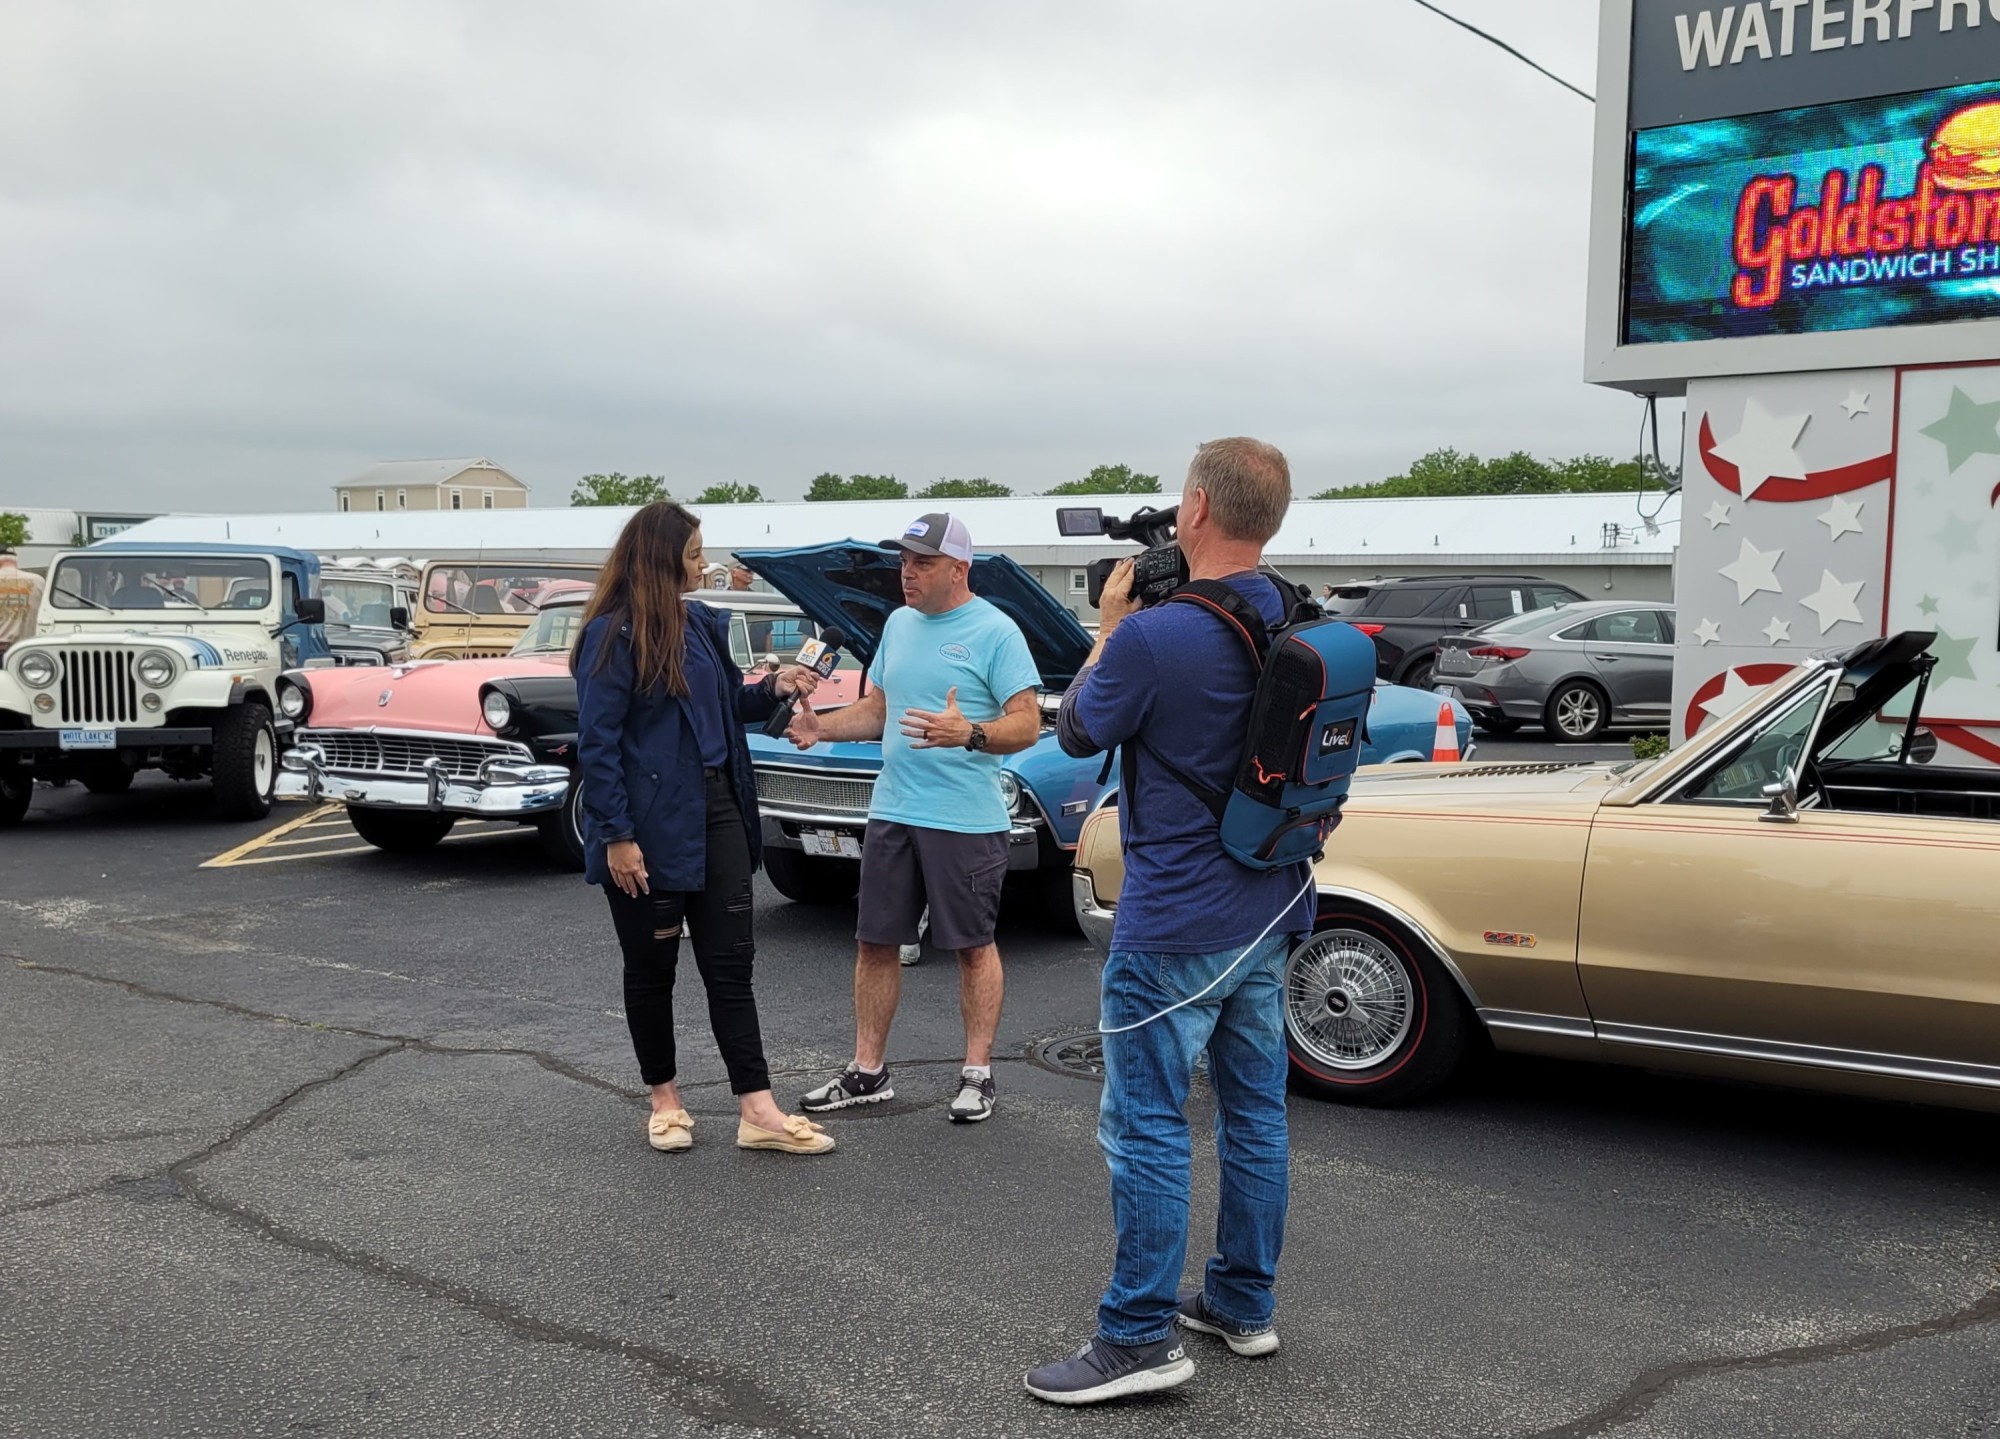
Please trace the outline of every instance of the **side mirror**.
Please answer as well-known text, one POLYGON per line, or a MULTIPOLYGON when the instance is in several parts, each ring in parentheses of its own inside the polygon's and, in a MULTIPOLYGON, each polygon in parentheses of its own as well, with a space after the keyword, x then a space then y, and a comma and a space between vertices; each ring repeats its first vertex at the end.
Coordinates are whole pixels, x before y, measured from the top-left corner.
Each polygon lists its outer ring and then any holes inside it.
POLYGON ((393 628, 405 630, 411 628, 411 614, 408 608, 397 605, 390 610, 390 623, 393 628))
POLYGON ((1798 823, 1797 779, 1795 774, 1788 774, 1786 779, 1763 786, 1762 793, 1769 806, 1765 812, 1759 815, 1760 821, 1780 823, 1798 823))
POLYGON ((297 620, 301 623, 311 625, 324 624, 326 617, 326 604, 323 598, 302 598, 297 601, 297 620))
POLYGON ((1939 748, 1939 742, 1935 734, 1926 727, 1918 726, 1911 736, 1906 756, 1907 761, 1918 764, 1929 764, 1935 759, 1939 748))

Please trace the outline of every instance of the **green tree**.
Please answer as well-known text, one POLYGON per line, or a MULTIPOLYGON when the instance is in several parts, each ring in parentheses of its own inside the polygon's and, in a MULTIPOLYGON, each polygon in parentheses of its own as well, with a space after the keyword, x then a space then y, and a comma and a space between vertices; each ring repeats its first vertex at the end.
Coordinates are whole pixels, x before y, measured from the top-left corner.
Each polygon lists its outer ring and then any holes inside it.
POLYGON ((852 475, 844 477, 831 473, 823 473, 814 479, 805 497, 809 501, 826 501, 876 499, 902 499, 908 497, 907 485, 892 476, 852 475))
POLYGON ((1161 492, 1158 476, 1135 473, 1126 464, 1096 466, 1086 477, 1054 486, 1045 493, 1052 495, 1130 494, 1157 494, 1161 492))
POLYGON ((1317 499, 1438 497, 1490 495, 1629 492, 1642 489, 1659 490, 1666 479, 1677 481, 1678 475, 1653 464, 1650 458, 1617 463, 1604 456, 1586 455, 1559 461, 1542 461, 1522 450, 1489 461, 1445 447, 1430 452, 1412 463, 1406 472, 1375 483, 1335 487, 1312 496, 1317 499))
POLYGON ((17 547, 25 544, 28 536, 28 516, 13 512, 0 512, 0 546, 17 547))
POLYGON ((759 487, 753 484, 746 485, 735 482, 726 482, 707 486, 692 502, 699 505, 754 503, 763 501, 759 487))
POLYGON ((570 501, 572 506, 635 506, 671 498, 662 477, 650 475, 628 477, 620 473, 585 475, 573 490, 570 501))
POLYGON ((1013 493, 1009 487, 982 477, 967 479, 942 478, 917 493, 915 497, 921 499, 945 499, 1007 497, 1013 493))

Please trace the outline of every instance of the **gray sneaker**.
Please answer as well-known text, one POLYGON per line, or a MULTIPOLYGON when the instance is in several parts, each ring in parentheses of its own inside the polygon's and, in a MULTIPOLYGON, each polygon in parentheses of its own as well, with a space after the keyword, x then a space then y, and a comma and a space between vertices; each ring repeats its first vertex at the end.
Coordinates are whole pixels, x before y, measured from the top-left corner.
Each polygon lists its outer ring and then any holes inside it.
POLYGON ((879 1074, 871 1075, 861 1070, 857 1064, 850 1063, 839 1075, 821 1086, 806 1093, 800 1100, 800 1108, 811 1113, 823 1113, 854 1106, 884 1102, 894 1097, 886 1064, 879 1074))
POLYGON ((960 1087, 949 1105, 948 1116, 953 1122, 966 1123, 982 1121, 990 1117, 993 1112, 996 1094, 996 1086, 990 1072, 983 1078, 967 1068, 961 1072, 960 1087))
POLYGON ((899 962, 902 967, 909 967, 921 963, 923 955, 921 943, 903 945, 899 946, 899 962))
POLYGON ((1193 1375, 1194 1367, 1178 1332, 1151 1344, 1138 1346, 1114 1345, 1096 1337, 1070 1358, 1045 1365, 1023 1376, 1027 1392, 1048 1402, 1065 1405, 1083 1405, 1175 1387, 1193 1375))
POLYGON ((1178 1292, 1177 1322, 1189 1330, 1223 1338, 1233 1353, 1247 1357, 1263 1356, 1276 1352, 1279 1347, 1279 1338, 1272 1323, 1255 1328, 1245 1328, 1214 1314, 1209 1308, 1202 1287, 1189 1287, 1178 1292))

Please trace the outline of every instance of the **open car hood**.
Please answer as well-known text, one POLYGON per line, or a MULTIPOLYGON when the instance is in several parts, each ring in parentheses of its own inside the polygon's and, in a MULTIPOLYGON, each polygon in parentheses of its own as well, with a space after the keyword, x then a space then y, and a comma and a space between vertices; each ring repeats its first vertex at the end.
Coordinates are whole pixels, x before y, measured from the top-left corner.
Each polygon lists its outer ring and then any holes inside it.
MULTIPOLYGON (((781 550, 740 550, 735 556, 797 605, 817 626, 841 628, 849 637, 847 648, 865 663, 871 663, 888 614, 902 606, 899 553, 884 546, 849 540, 820 546, 781 550)), ((1011 617, 1023 632, 1046 689, 1064 690, 1087 659, 1092 641, 1077 619, 1013 559, 1002 555, 976 554, 971 567, 970 588, 1011 617)))

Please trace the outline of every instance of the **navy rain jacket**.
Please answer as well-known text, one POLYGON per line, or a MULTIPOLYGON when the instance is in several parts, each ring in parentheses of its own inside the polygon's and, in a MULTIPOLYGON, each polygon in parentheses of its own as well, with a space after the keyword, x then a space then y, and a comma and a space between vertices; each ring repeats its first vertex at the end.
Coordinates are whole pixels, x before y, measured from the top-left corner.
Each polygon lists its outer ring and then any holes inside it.
MULTIPOLYGON (((652 891, 696 891, 705 888, 707 818, 703 770, 696 741, 680 700, 659 688, 638 690, 629 623, 612 630, 612 618, 600 616, 586 627, 577 649, 578 735, 587 883, 608 885, 607 844, 627 837, 639 844, 652 891), (601 669, 598 662, 608 642, 610 652, 601 669)), ((752 722, 765 720, 779 704, 773 676, 748 686, 728 650, 729 616, 695 600, 686 604, 686 644, 709 643, 724 692, 717 696, 724 716, 752 722)), ((728 776, 749 840, 753 869, 761 864, 761 838, 751 760, 741 724, 730 725, 728 776)))

